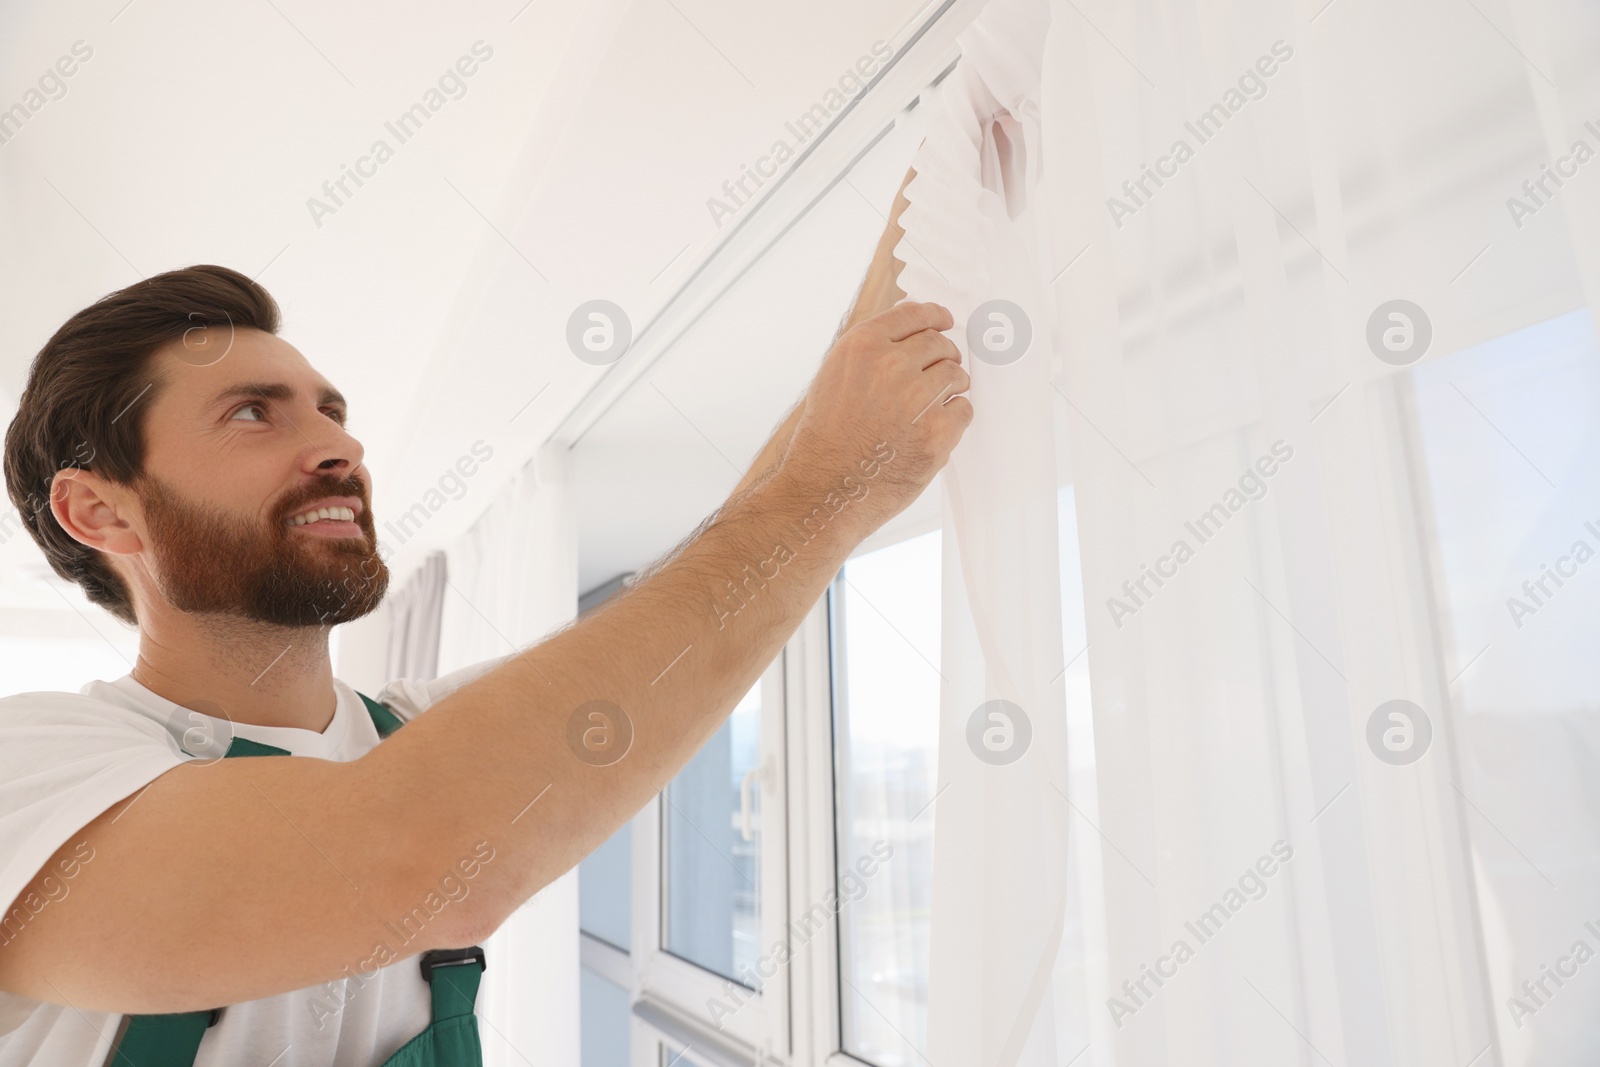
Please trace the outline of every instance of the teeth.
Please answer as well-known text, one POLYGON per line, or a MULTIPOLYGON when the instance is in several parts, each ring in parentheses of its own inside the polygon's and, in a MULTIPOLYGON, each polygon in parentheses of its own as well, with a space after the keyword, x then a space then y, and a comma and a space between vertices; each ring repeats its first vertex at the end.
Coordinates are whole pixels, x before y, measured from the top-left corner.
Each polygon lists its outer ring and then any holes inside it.
POLYGON ((309 524, 325 519, 333 521, 354 521, 355 513, 353 509, 347 507, 335 506, 315 509, 293 516, 287 523, 292 526, 309 524))

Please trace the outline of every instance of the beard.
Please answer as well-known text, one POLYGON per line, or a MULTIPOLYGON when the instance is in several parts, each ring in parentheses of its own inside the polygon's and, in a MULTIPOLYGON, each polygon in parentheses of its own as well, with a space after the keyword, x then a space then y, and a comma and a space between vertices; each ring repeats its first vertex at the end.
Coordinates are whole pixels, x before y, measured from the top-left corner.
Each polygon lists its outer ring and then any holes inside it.
POLYGON ((360 618, 378 606, 388 586, 389 570, 378 554, 374 523, 364 485, 354 477, 322 479, 282 502, 272 523, 264 525, 185 498, 151 477, 138 485, 151 535, 155 577, 160 590, 172 606, 187 613, 226 615, 280 627, 330 626, 360 618), (309 503, 330 496, 357 497, 363 502, 356 520, 363 536, 337 539, 292 534, 284 520, 309 503))

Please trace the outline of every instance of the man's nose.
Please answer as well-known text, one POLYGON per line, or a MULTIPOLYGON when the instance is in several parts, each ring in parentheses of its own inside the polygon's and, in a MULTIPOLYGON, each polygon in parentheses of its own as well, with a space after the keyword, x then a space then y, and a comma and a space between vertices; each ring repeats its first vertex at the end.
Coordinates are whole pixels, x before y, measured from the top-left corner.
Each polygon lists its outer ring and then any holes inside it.
POLYGON ((319 413, 318 418, 322 424, 316 432, 308 434, 307 462, 309 467, 321 473, 347 474, 359 466, 364 458, 364 450, 360 442, 332 420, 319 413))

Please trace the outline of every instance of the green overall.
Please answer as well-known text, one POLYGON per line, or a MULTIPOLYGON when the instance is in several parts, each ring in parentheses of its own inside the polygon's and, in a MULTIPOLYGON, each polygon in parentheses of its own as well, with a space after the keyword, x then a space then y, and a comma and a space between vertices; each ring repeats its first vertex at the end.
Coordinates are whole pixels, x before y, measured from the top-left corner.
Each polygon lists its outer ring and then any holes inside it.
MULTIPOLYGON (((402 1047, 381 1067, 482 1067, 482 1052, 474 1009, 481 973, 486 965, 483 950, 476 946, 467 949, 430 951, 421 955, 421 970, 431 989, 431 1024, 402 1047)), ((192 1067, 205 1031, 218 1021, 223 1008, 182 1013, 129 1016, 124 1029, 107 1062, 108 1067, 192 1067)), ((286 750, 234 736, 223 758, 290 755, 286 750)), ((360 695, 382 739, 401 727, 404 723, 382 704, 360 695)))

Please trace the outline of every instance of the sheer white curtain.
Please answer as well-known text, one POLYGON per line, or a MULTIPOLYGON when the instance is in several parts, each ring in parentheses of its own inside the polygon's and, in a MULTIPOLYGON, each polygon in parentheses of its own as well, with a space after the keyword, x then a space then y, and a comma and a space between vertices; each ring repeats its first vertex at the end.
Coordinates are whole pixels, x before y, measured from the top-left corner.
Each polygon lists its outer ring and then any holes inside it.
POLYGON ((941 658, 941 719, 926 1052, 937 1062, 1056 1064, 1050 979, 1065 920, 1067 808, 1057 789, 1066 787, 1066 721, 1060 683, 1062 649, 1050 361, 1040 357, 1049 333, 1032 195, 1039 175, 1038 83, 1049 8, 1038 0, 995 0, 962 36, 963 61, 941 86, 908 194, 899 257, 907 263, 899 283, 914 299, 935 300, 951 308, 959 327, 977 316, 985 329, 1023 329, 1013 312, 983 310, 996 297, 1027 308, 1036 339, 1031 356, 1004 364, 975 359, 961 336, 979 415, 946 472, 941 658))
POLYGON ((442 613, 447 576, 445 553, 435 552, 427 557, 399 592, 386 598, 385 604, 389 617, 386 677, 422 680, 437 678, 442 613))
MULTIPOLYGON (((577 557, 571 498, 570 454, 565 448, 545 447, 503 488, 475 525, 449 550, 439 664, 442 674, 527 647, 575 616, 577 604, 577 557)), ((535 895, 484 944, 489 963, 478 1004, 486 1067, 505 1067, 533 1063, 575 1067, 578 1063, 578 907, 576 869, 535 895)), ((530 802, 538 788, 530 783, 530 802)))
POLYGON ((970 360, 978 419, 954 458, 947 494, 943 715, 927 1056, 972 1064, 1538 1064, 1590 1061, 1600 1049, 1600 970, 1583 967, 1599 946, 1600 866, 1592 799, 1600 686, 1583 643, 1600 611, 1579 585, 1576 540, 1600 543, 1578 517, 1600 517, 1591 450, 1599 417, 1594 312, 1600 281, 1600 9, 1570 0, 1366 3, 992 1, 962 39, 965 76, 948 78, 909 193, 902 287, 966 316, 995 298, 1018 304, 1033 328, 1032 348, 1011 364, 970 360), (974 707, 1000 697, 1019 704, 1033 727, 1027 753, 1005 766, 968 733, 974 707), (1064 707, 1063 682, 1087 665, 1090 708, 1064 707), (1081 572, 1082 606, 1053 563, 1064 541, 1081 572), (1082 656, 1060 635, 1080 609, 1088 627, 1082 656), (1506 607, 1514 595, 1544 614, 1536 633, 1506 607), (1077 530, 1054 528, 1058 499, 1077 530))

